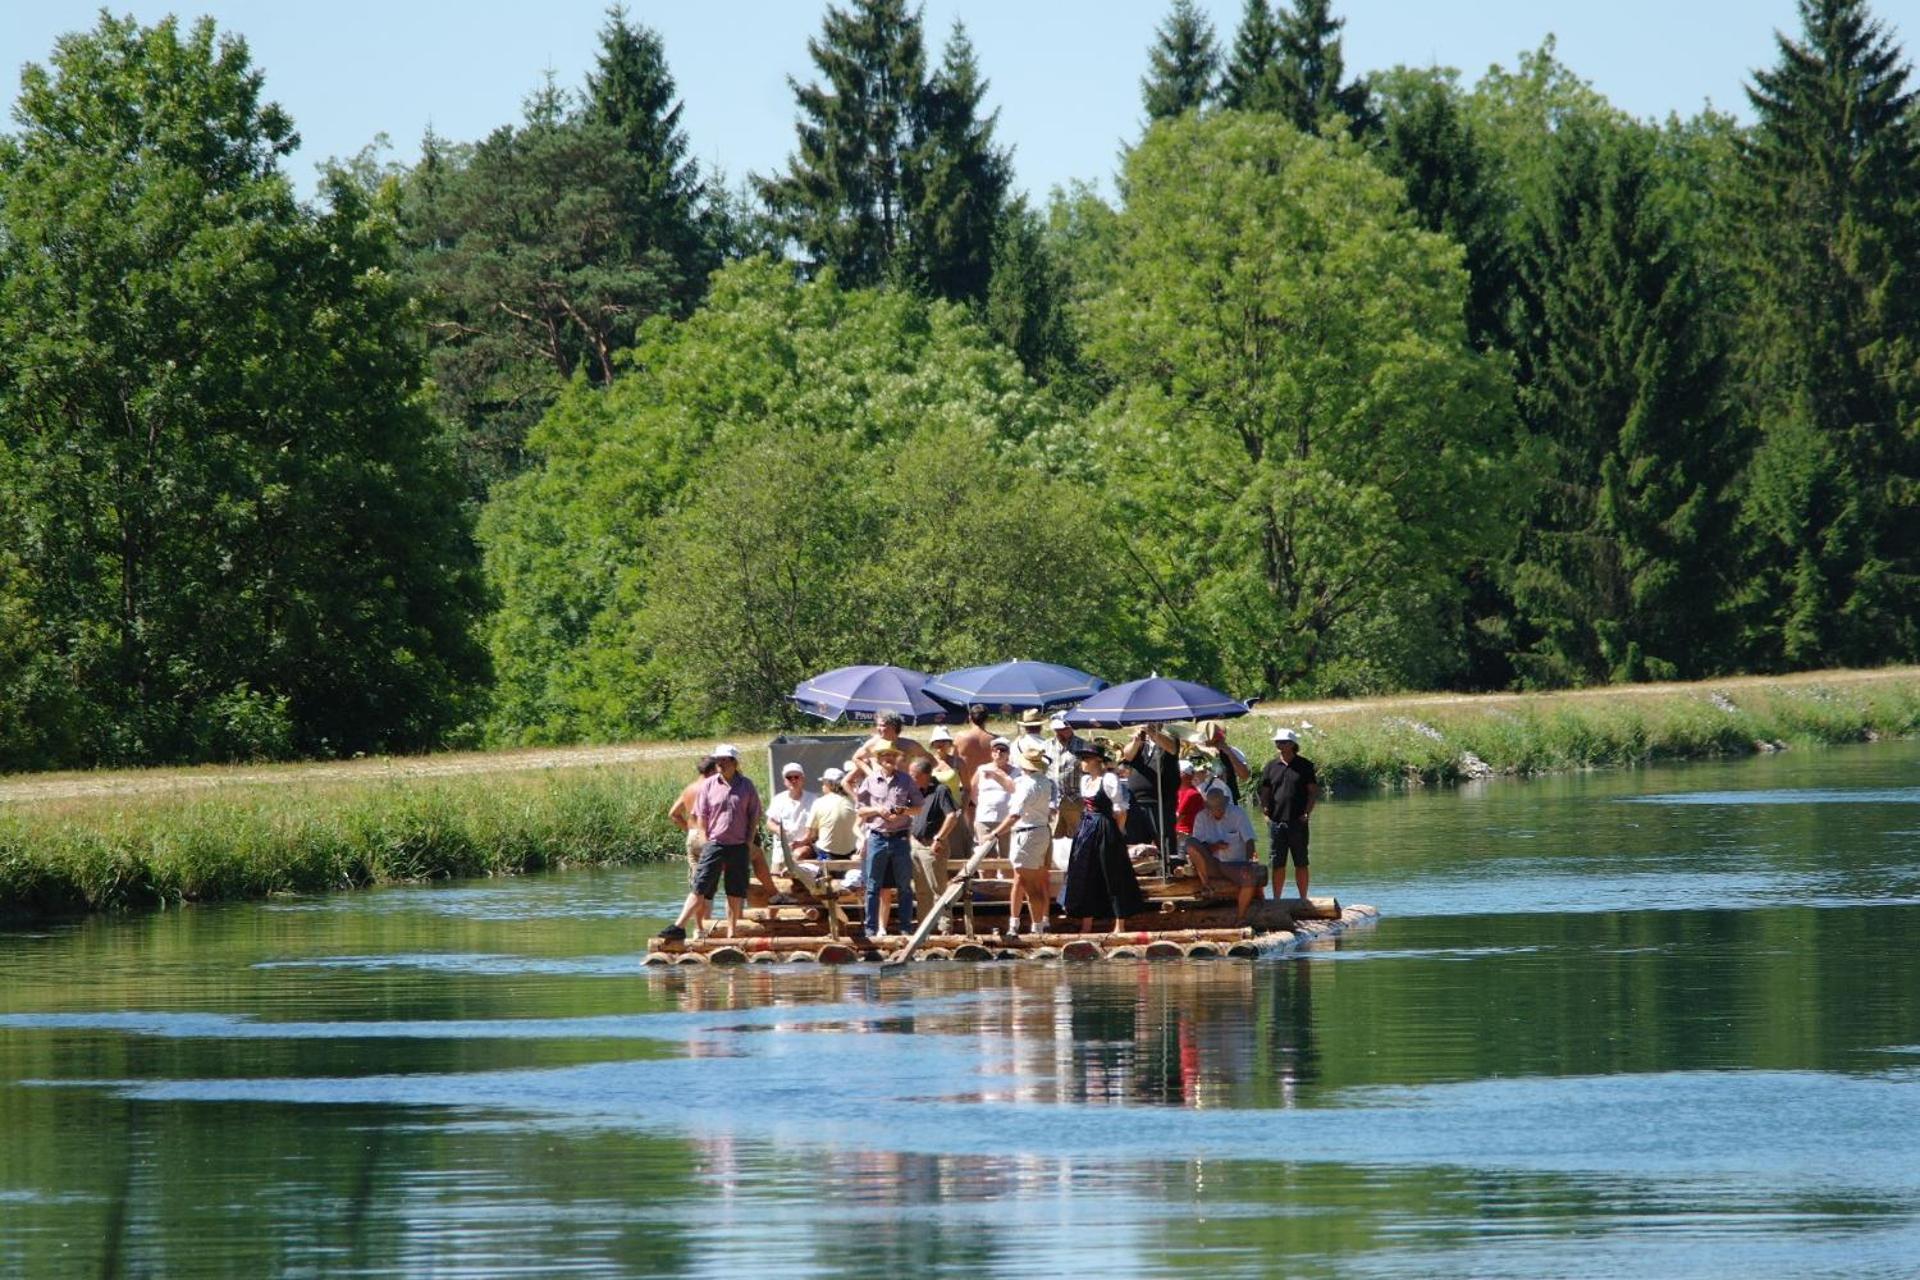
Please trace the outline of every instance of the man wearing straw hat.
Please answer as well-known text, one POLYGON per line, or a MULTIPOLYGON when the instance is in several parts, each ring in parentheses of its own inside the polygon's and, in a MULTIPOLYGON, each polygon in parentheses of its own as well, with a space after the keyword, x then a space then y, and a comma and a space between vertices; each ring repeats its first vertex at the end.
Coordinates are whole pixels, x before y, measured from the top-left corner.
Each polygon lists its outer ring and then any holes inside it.
POLYGON ((1043 750, 1033 747, 1020 753, 1017 761, 1020 775, 1012 790, 1008 812, 985 838, 1011 841, 1010 858, 1016 876, 1009 902, 1008 934, 1020 934, 1020 913, 1023 902, 1031 913, 1034 934, 1045 934, 1052 895, 1051 880, 1053 818, 1060 807, 1059 790, 1048 775, 1049 760, 1043 750))
POLYGON ((889 740, 873 751, 873 768, 858 786, 856 813, 865 826, 865 864, 861 873, 866 887, 865 930, 875 936, 885 934, 884 904, 897 897, 901 931, 911 932, 914 919, 913 867, 909 831, 922 797, 919 789, 899 768, 902 750, 889 740))

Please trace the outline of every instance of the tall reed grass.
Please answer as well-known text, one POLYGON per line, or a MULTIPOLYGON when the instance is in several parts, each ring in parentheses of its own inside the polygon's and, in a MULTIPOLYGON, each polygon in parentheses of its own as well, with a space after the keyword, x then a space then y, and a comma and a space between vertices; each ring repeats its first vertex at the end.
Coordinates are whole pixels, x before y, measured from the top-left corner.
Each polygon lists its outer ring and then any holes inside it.
POLYGON ((684 781, 682 764, 672 771, 584 768, 418 780, 251 785, 122 799, 45 802, 0 810, 0 913, 28 917, 342 889, 385 883, 514 873, 567 866, 626 864, 677 855, 682 837, 663 816, 684 781))

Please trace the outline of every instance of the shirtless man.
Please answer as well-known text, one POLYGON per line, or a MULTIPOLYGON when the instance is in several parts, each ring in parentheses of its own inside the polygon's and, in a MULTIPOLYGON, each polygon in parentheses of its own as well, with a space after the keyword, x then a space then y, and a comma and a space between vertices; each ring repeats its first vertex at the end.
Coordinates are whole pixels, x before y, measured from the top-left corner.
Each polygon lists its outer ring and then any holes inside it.
POLYGON ((968 723, 954 734, 954 749, 959 761, 958 768, 964 782, 971 788, 974 771, 992 761, 991 746, 994 737, 986 728, 988 712, 984 705, 976 703, 968 707, 967 714, 968 723))
POLYGON ((876 731, 854 753, 852 759, 853 769, 848 771, 847 783, 850 790, 855 789, 873 769, 879 749, 883 746, 891 746, 901 754, 899 764, 903 768, 916 758, 934 759, 933 754, 916 741, 901 735, 903 718, 896 712, 884 712, 876 719, 876 731))

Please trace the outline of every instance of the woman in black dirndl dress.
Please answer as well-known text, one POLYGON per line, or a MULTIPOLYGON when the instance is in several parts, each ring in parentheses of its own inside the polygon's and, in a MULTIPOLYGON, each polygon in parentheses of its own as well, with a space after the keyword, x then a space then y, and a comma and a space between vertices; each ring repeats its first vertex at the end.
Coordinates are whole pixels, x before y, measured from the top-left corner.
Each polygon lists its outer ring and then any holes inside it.
POLYGON ((1065 915, 1082 919, 1082 932, 1091 932, 1094 917, 1112 917, 1117 932, 1127 917, 1145 909, 1147 903, 1128 855, 1125 838, 1115 820, 1113 802, 1101 781, 1105 774, 1106 756, 1092 747, 1081 755, 1091 765, 1083 782, 1084 807, 1082 819, 1071 843, 1063 903, 1065 915), (1084 783, 1087 779, 1096 783, 1088 795, 1084 783))

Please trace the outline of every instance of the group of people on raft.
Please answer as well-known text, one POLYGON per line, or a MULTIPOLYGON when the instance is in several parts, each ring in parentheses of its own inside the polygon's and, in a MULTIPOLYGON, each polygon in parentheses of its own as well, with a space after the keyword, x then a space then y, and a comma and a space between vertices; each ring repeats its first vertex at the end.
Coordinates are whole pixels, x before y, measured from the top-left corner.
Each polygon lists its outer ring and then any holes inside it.
POLYGON ((1139 725, 1123 743, 1079 737, 1061 716, 1024 715, 1013 740, 987 730, 988 709, 975 705, 957 733, 938 726, 923 744, 903 735, 899 716, 881 715, 874 732, 843 766, 824 769, 813 792, 799 763, 784 766, 781 793, 766 805, 740 767, 739 748, 722 742, 668 812, 685 834, 691 885, 680 915, 659 937, 670 943, 707 927, 716 891, 724 887, 730 937, 741 919, 750 880, 757 877, 776 906, 796 900, 773 883, 769 846, 798 894, 815 899, 858 885, 865 888, 864 933, 885 938, 891 917, 901 934, 913 931, 916 905, 946 888, 949 858, 975 851, 1007 860, 1013 872, 1007 932, 1045 934, 1055 905, 1051 877, 1055 837, 1071 838, 1059 913, 1088 933, 1100 919, 1117 931, 1148 906, 1134 858, 1189 869, 1205 892, 1232 890, 1240 923, 1269 882, 1252 821, 1242 804, 1242 786, 1252 782, 1254 803, 1267 820, 1274 897, 1279 897, 1289 860, 1300 898, 1308 896, 1310 817, 1320 793, 1317 772, 1290 728, 1273 730, 1274 756, 1255 777, 1243 753, 1228 744, 1221 725, 1208 720, 1182 741, 1160 724, 1139 725), (859 868, 836 884, 821 864, 857 858, 859 868))

